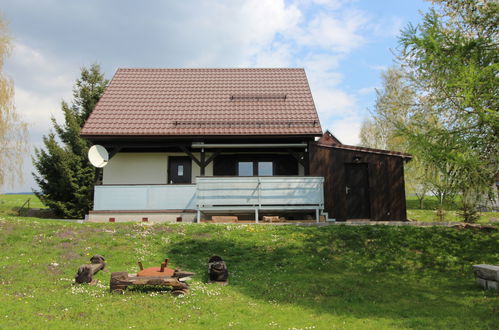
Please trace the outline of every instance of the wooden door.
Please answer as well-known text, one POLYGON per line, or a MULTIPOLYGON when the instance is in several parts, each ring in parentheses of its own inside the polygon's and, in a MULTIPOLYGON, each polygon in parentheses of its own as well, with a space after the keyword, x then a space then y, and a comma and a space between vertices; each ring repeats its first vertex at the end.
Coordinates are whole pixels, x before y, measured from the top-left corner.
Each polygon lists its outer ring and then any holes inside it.
POLYGON ((347 214, 347 218, 352 219, 366 219, 370 218, 369 182, 368 177, 368 168, 367 164, 345 164, 346 184, 347 214))
POLYGON ((173 184, 191 184, 192 163, 191 159, 188 157, 169 157, 168 168, 168 183, 173 184))

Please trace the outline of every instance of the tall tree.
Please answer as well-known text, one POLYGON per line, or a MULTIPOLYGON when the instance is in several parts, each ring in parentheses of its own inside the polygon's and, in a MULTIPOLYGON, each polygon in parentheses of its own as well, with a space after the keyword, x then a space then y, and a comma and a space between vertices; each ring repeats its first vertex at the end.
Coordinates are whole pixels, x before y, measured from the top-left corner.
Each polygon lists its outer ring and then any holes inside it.
POLYGON ((424 106, 414 106, 410 114, 410 125, 400 122, 398 127, 409 143, 412 151, 441 172, 446 174, 453 186, 461 195, 465 220, 471 221, 475 218, 473 210, 476 204, 486 195, 492 196, 492 185, 494 177, 499 170, 498 138, 499 128, 498 105, 499 96, 497 88, 499 80, 498 47, 499 5, 498 1, 478 0, 434 0, 435 6, 424 16, 422 24, 418 26, 409 25, 402 33, 400 40, 402 47, 398 58, 419 94, 426 98, 424 106))
POLYGON ((94 64, 89 68, 82 68, 80 78, 76 80, 73 90, 73 100, 70 105, 63 101, 61 107, 64 114, 64 124, 58 124, 54 118, 51 119, 55 130, 43 138, 45 149, 36 149, 33 162, 38 173, 33 173, 35 180, 40 187, 40 191, 35 192, 42 202, 59 216, 67 218, 82 218, 92 208, 93 198, 93 189, 96 178, 96 172, 87 159, 87 155, 90 143, 79 136, 81 128, 103 93, 108 82, 100 71, 100 65, 94 64))
MULTIPOLYGON (((404 71, 397 67, 391 67, 381 74, 382 82, 382 87, 376 90, 376 102, 373 109, 371 109, 371 117, 363 122, 360 133, 361 146, 411 153, 409 146, 405 138, 399 134, 396 124, 399 122, 407 123, 412 108, 416 102, 417 96, 414 90, 407 79, 404 71)), ((422 208, 426 194, 430 191, 428 171, 425 165, 417 156, 412 161, 405 165, 406 188, 409 193, 413 193, 418 197, 420 208, 422 208)))
MULTIPOLYGON (((392 67, 382 73, 382 87, 376 90, 377 97, 375 105, 371 112, 371 117, 364 122, 360 132, 360 138, 362 146, 406 152, 413 154, 413 160, 405 166, 406 186, 408 193, 414 193, 418 199, 420 208, 423 208, 424 199, 430 191, 439 199, 441 209, 444 203, 452 196, 452 188, 448 171, 442 171, 434 166, 418 153, 417 150, 413 150, 407 138, 400 129, 400 127, 412 127, 414 107, 424 108, 427 96, 418 94, 406 72, 402 68, 392 67)), ((435 117, 427 117, 428 113, 422 112, 419 116, 423 118, 428 126, 436 126, 440 125, 435 117)))
POLYGON ((23 156, 28 149, 27 136, 28 138, 27 124, 22 121, 16 111, 14 103, 14 88, 13 81, 3 73, 3 67, 5 58, 9 55, 11 48, 11 40, 8 31, 7 24, 0 14, 0 156, 0 186, 7 184, 13 184, 17 182, 22 182, 22 170, 23 156))
POLYGON ((392 67, 381 74, 382 82, 382 87, 376 90, 376 101, 374 107, 371 111, 371 118, 364 121, 360 134, 360 141, 363 146, 396 151, 407 152, 407 144, 404 137, 401 136, 397 130, 395 123, 400 122, 406 123, 412 108, 416 101, 416 93, 408 83, 404 73, 400 68, 392 67))

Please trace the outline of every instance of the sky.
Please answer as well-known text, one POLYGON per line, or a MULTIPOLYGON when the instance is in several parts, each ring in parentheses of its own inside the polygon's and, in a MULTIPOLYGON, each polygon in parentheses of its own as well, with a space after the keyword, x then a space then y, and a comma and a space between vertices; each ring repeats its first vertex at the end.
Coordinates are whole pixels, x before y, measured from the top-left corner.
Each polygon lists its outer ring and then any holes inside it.
MULTIPOLYGON (((117 68, 130 67, 165 68, 299 67, 305 68, 323 130, 328 129, 345 144, 358 144, 361 124, 375 103, 375 88, 381 88, 380 72, 393 65, 400 31, 410 23, 417 24, 430 4, 422 0, 159 0, 138 1, 126 0, 2 0, 0 11, 8 22, 13 49, 5 64, 4 73, 13 79, 15 87, 15 103, 18 112, 29 125, 30 150, 42 147, 42 137, 50 132, 52 117, 62 122, 61 100, 71 101, 74 82, 79 77, 80 69, 98 63, 109 80, 117 68)), ((0 188, 0 192, 26 192, 37 188, 32 176, 31 154, 26 154, 23 166, 24 182, 0 188)))

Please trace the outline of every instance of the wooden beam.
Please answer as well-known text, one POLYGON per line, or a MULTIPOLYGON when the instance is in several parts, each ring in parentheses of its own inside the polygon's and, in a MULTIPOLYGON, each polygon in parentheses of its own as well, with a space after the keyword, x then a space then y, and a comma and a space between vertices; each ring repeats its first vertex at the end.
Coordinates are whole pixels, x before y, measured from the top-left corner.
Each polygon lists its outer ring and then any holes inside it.
POLYGON ((123 147, 121 146, 115 146, 109 153, 109 159, 110 159, 114 156, 119 152, 121 151, 123 147))
POLYGON ((288 149, 288 151, 301 165, 305 167, 305 153, 300 153, 296 152, 291 149, 288 149))
POLYGON ((209 165, 214 159, 216 157, 220 154, 221 150, 220 149, 216 149, 212 155, 205 161, 205 166, 209 165))
POLYGON ((183 145, 179 145, 179 148, 187 154, 201 169, 202 165, 201 161, 194 156, 187 148, 187 147, 183 145))

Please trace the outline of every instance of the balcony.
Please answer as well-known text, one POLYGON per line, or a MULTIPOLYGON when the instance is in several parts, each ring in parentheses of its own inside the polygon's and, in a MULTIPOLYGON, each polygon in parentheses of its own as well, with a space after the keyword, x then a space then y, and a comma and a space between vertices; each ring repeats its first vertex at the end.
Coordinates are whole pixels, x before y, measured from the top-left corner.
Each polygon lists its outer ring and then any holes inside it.
POLYGON ((94 204, 94 211, 113 211, 190 210, 198 212, 197 220, 203 212, 221 212, 250 211, 255 213, 255 221, 258 221, 260 211, 281 210, 314 210, 318 219, 324 204, 323 177, 278 177, 196 177, 196 184, 178 185, 103 185, 95 187, 94 204))

